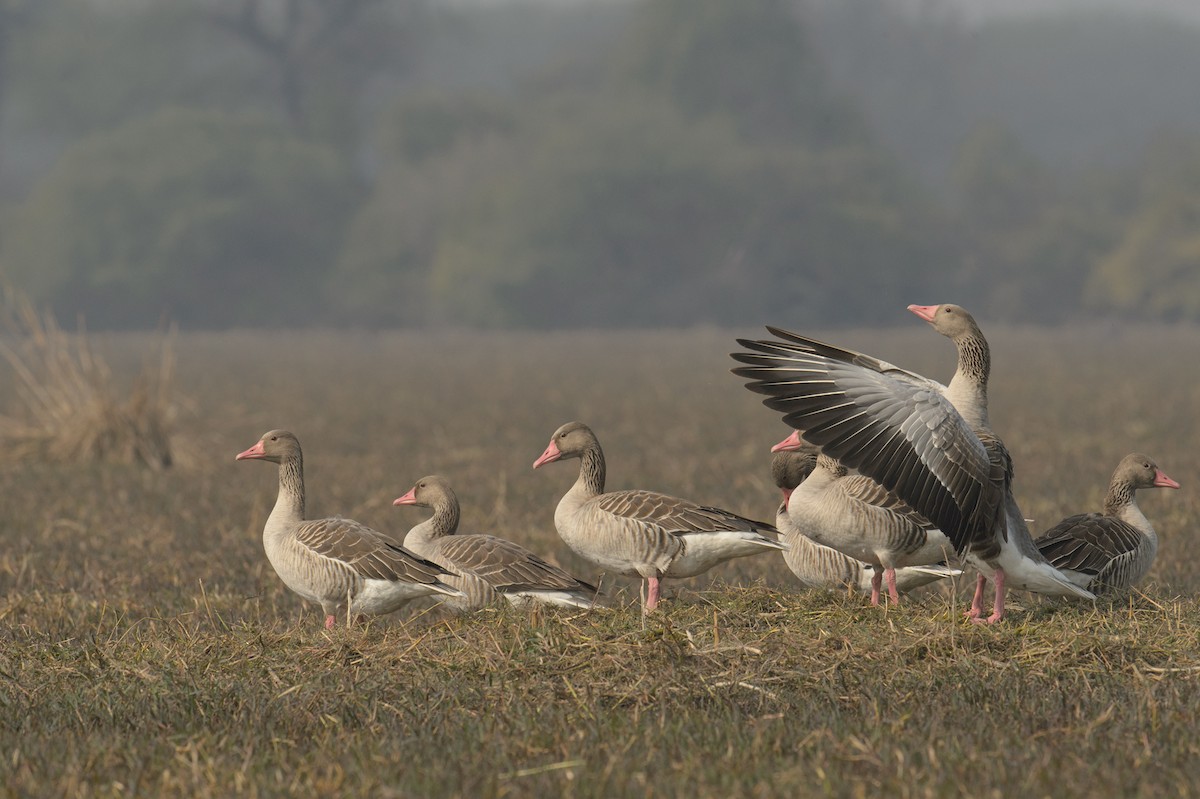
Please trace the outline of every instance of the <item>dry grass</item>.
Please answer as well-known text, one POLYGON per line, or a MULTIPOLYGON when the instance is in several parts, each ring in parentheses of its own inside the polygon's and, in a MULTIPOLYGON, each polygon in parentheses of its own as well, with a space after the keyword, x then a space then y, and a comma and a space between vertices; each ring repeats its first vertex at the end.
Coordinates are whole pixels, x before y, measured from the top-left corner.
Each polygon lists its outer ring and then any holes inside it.
MULTIPOLYGON (((1130 331, 997 330, 993 421, 1014 452, 1023 507, 1041 529, 1100 502, 1109 473, 1126 450, 1145 449, 1185 488, 1147 493, 1141 505, 1161 533, 1161 556, 1142 593, 1094 606, 1043 602, 1018 593, 1007 623, 983 630, 960 621, 969 580, 881 612, 852 597, 795 591, 780 557, 745 558, 695 580, 667 582, 665 611, 641 623, 632 582, 616 577, 622 608, 611 614, 491 611, 462 620, 417 610, 326 635, 317 612, 286 591, 264 561, 259 532, 276 490, 271 467, 231 460, 270 427, 291 427, 304 444, 313 514, 343 513, 398 535, 424 516, 389 503, 423 473, 446 473, 464 502, 464 528, 510 536, 591 578, 597 575, 565 550, 552 529, 553 505, 575 476, 569 464, 530 470, 555 426, 573 417, 592 423, 607 450, 611 485, 658 487, 764 519, 775 511, 767 449, 787 431, 729 372, 733 332, 529 335, 194 334, 179 339, 179 382, 200 408, 181 431, 202 456, 195 469, 160 471, 79 463, 0 464, 7 505, 0 532, 0 795, 195 796, 330 794, 398 796, 1089 796, 1189 796, 1200 778, 1200 747, 1193 734, 1200 666, 1197 433, 1200 391, 1185 365, 1200 345, 1194 329, 1146 329, 1130 331)), ((839 333, 836 340, 944 379, 952 359, 948 344, 918 325, 898 331, 839 333)), ((135 371, 146 337, 115 338, 110 359, 116 374, 135 371)))
POLYGON ((120 399, 108 363, 94 353, 85 330, 70 335, 62 330, 49 312, 39 313, 28 299, 10 290, 4 296, 4 315, 12 340, 0 342, 0 352, 16 377, 17 395, 22 411, 19 416, 0 416, 0 438, 7 456, 16 460, 89 461, 143 464, 155 469, 167 468, 173 463, 170 434, 175 405, 172 397, 174 369, 173 333, 160 339, 156 363, 148 362, 133 382, 128 398, 120 399))

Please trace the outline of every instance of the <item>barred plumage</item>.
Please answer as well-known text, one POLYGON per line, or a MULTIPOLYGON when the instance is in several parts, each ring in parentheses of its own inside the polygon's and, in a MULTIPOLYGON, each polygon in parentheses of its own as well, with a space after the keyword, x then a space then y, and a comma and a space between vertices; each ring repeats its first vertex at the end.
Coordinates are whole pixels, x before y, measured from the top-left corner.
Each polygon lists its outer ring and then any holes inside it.
MULTIPOLYGON (((927 520, 880 485, 861 475, 852 475, 836 461, 821 453, 805 459, 806 469, 772 469, 787 498, 777 517, 777 526, 791 548, 783 555, 791 570, 806 584, 829 588, 851 586, 856 590, 870 593, 872 604, 878 604, 884 581, 894 602, 899 601, 898 593, 959 572, 943 564, 953 550, 949 540, 927 520)), ((806 456, 809 448, 819 453, 795 433, 774 447, 776 460, 789 455, 806 456)))
POLYGON ((597 601, 597 589, 553 565, 516 543, 490 535, 472 534, 457 534, 460 512, 458 498, 446 478, 433 475, 420 479, 409 492, 395 501, 395 505, 411 505, 433 508, 433 517, 409 529, 404 545, 414 552, 460 575, 446 581, 465 592, 465 597, 445 599, 442 604, 460 611, 476 610, 503 598, 515 604, 538 603, 591 608, 597 601))
POLYGON ((1144 577, 1152 565, 1158 549, 1157 533, 1136 503, 1136 489, 1155 487, 1179 488, 1179 484, 1160 470, 1152 459, 1140 453, 1132 453, 1124 457, 1112 475, 1103 513, 1087 513, 1068 517, 1035 541, 1042 554, 1072 581, 1098 595, 1129 589, 1144 577))
MULTIPOLYGON (((862 472, 902 498, 948 535, 958 553, 996 581, 996 600, 989 622, 1002 618, 1005 581, 1027 590, 1092 599, 1093 594, 1075 585, 1046 562, 1035 547, 1011 491, 1011 459, 988 425, 987 406, 988 347, 972 317, 956 305, 909 307, 955 343, 960 362, 949 387, 874 358, 775 328, 768 328, 779 340, 738 340, 748 351, 732 355, 744 365, 733 372, 749 379, 747 388, 768 395, 763 403, 784 413, 784 420, 825 453, 862 472)), ((982 598, 981 582, 970 614, 979 616, 982 598)))
POLYGON ((424 560, 374 530, 352 520, 335 517, 317 520, 304 520, 305 497, 302 452, 297 438, 288 431, 274 430, 265 434, 256 445, 238 455, 237 459, 261 459, 279 464, 279 494, 263 531, 264 548, 269 561, 286 586, 304 598, 319 603, 326 615, 326 627, 332 627, 338 616, 371 615, 390 613, 414 598, 435 594, 454 596, 462 593, 442 580, 452 575, 437 564, 424 560))
POLYGON ((573 422, 558 428, 543 454, 534 462, 534 468, 564 458, 581 458, 579 478, 555 508, 555 525, 561 537, 573 551, 604 569, 627 576, 641 577, 648 585, 644 609, 653 610, 657 603, 659 578, 695 576, 726 560, 787 548, 774 537, 778 532, 772 525, 747 519, 731 512, 655 492, 638 490, 604 493, 606 471, 603 453, 595 434, 583 423, 573 422))

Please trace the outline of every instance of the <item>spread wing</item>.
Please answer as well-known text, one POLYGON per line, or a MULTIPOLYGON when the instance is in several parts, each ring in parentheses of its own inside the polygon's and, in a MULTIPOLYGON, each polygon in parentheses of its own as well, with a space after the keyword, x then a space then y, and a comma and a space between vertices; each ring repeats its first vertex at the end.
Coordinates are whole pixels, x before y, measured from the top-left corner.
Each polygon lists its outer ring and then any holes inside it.
POLYGON ((334 517, 325 519, 305 521, 297 528, 295 540, 318 555, 344 564, 363 578, 423 584, 438 583, 441 575, 447 574, 447 570, 418 556, 374 530, 352 520, 334 517))
POLYGON ((987 447, 948 401, 940 384, 871 357, 775 328, 767 328, 781 340, 738 340, 748 351, 731 355, 743 365, 732 371, 747 380, 748 389, 768 396, 763 404, 782 413, 785 422, 799 430, 804 438, 897 495, 949 536, 959 554, 992 541, 1002 519, 1007 479, 1002 466, 1008 460, 987 447))

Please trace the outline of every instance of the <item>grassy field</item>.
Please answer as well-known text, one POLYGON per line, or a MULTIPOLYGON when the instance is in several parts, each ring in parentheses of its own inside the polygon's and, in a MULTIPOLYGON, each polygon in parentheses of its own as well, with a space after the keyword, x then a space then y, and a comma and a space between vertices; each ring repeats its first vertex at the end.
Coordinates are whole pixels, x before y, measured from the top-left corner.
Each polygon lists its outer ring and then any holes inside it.
MULTIPOLYGON (((287 592, 264 559, 260 535, 277 488, 274 466, 232 460, 270 427, 291 428, 304 444, 310 515, 347 515, 399 537, 425 513, 389 504, 425 473, 449 476, 463 504, 464 529, 510 536, 589 578, 598 576, 564 548, 553 530, 553 506, 575 478, 575 462, 529 468, 559 423, 578 418, 594 427, 608 455, 610 487, 653 487, 770 520, 777 504, 767 451, 788 429, 728 372, 734 336, 757 331, 528 334, 190 334, 179 340, 180 466, 166 472, 86 464, 1 464, 5 509, 0 525, 0 781, 4 796, 267 796, 271 795, 474 796, 1190 796, 1200 782, 1199 493, 1199 330, 1164 328, 1075 330, 989 329, 994 355, 992 421, 1013 452, 1022 507, 1041 531, 1066 514, 1097 508, 1117 460, 1132 449, 1150 453, 1183 490, 1141 492, 1141 505, 1161 533, 1160 557, 1141 593, 1096 605, 1067 605, 1016 594, 1005 623, 985 629, 961 621, 971 579, 926 592, 899 608, 873 609, 856 597, 797 591, 777 555, 735 561, 700 579, 666 582, 664 610, 642 621, 632 580, 604 578, 618 598, 614 612, 489 611, 457 620, 420 607, 352 629, 322 630, 320 611, 287 592)), ((945 381, 953 365, 952 346, 916 320, 897 330, 828 333, 827 337, 945 381)), ((118 368, 133 368, 144 340, 131 335, 100 342, 118 368)))

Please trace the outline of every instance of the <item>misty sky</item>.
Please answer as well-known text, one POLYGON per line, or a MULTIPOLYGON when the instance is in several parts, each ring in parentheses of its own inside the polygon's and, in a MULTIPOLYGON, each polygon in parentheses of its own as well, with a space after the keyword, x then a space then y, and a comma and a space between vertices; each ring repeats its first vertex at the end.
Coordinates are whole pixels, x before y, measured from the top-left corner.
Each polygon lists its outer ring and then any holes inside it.
MULTIPOLYGON (((976 20, 1015 15, 1041 13, 1058 10, 1116 9, 1163 13, 1200 22, 1200 3, 1195 0, 949 0, 962 9, 968 19, 976 20)), ((503 5, 516 3, 529 4, 531 0, 439 0, 447 5, 465 6, 478 5, 503 5)), ((567 5, 600 2, 620 3, 629 0, 539 0, 543 2, 567 5)), ((927 4, 922 0, 906 0, 910 5, 917 7, 927 4)))

